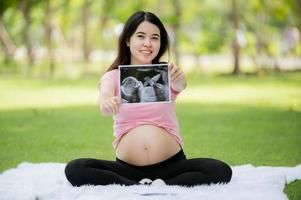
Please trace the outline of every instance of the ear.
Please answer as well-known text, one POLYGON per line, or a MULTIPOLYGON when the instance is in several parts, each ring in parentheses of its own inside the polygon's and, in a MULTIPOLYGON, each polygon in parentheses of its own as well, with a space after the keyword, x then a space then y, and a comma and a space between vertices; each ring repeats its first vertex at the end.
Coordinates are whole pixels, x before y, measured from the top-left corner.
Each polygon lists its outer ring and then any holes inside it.
POLYGON ((129 40, 126 40, 126 44, 129 48, 130 44, 129 40))

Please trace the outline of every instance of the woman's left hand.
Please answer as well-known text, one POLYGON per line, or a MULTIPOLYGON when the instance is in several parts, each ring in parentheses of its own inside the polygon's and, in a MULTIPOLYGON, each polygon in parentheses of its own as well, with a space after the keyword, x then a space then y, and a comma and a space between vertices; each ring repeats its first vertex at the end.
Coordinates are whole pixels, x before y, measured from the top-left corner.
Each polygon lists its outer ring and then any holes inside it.
POLYGON ((178 92, 180 92, 185 89, 186 85, 186 80, 185 75, 181 68, 180 68, 176 65, 173 63, 169 63, 168 65, 170 74, 171 82, 171 88, 174 90, 178 92))

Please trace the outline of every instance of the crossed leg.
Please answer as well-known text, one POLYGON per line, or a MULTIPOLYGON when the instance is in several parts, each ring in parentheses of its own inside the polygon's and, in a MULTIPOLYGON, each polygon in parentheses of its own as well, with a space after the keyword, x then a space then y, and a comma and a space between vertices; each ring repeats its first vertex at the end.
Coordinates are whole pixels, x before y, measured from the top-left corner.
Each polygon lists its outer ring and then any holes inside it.
POLYGON ((164 180, 169 185, 175 185, 190 186, 215 183, 226 183, 231 180, 232 172, 231 168, 223 162, 218 160, 207 158, 184 159, 170 163, 169 164, 152 169, 145 170, 145 167, 139 167, 126 164, 122 162, 110 161, 85 158, 74 160, 68 163, 65 169, 65 173, 68 180, 73 186, 79 186, 88 184, 93 185, 104 185, 113 184, 130 185, 139 184, 139 180, 143 178, 149 178, 154 179, 159 178, 164 180))
POLYGON ((90 184, 91 185, 101 185, 116 184, 129 185, 138 184, 139 178, 139 173, 132 168, 122 163, 114 161, 110 161, 94 159, 86 158, 77 159, 72 161, 68 163, 65 169, 65 173, 68 180, 73 186, 78 186, 90 184))

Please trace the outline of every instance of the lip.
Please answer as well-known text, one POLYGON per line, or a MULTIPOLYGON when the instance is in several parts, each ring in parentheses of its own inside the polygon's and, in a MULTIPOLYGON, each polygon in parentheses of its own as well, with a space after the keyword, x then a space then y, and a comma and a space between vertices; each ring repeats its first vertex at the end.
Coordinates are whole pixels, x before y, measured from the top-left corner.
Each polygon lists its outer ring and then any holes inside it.
POLYGON ((152 51, 150 50, 140 50, 141 53, 147 55, 148 55, 152 54, 152 51))

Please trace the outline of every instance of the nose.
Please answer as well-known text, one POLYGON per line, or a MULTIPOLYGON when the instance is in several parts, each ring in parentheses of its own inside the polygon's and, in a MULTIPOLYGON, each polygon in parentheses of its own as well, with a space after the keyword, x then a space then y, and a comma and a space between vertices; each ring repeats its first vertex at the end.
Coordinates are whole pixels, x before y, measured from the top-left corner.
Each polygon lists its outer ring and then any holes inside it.
POLYGON ((144 46, 148 47, 151 46, 151 42, 150 39, 146 38, 144 42, 144 46))

